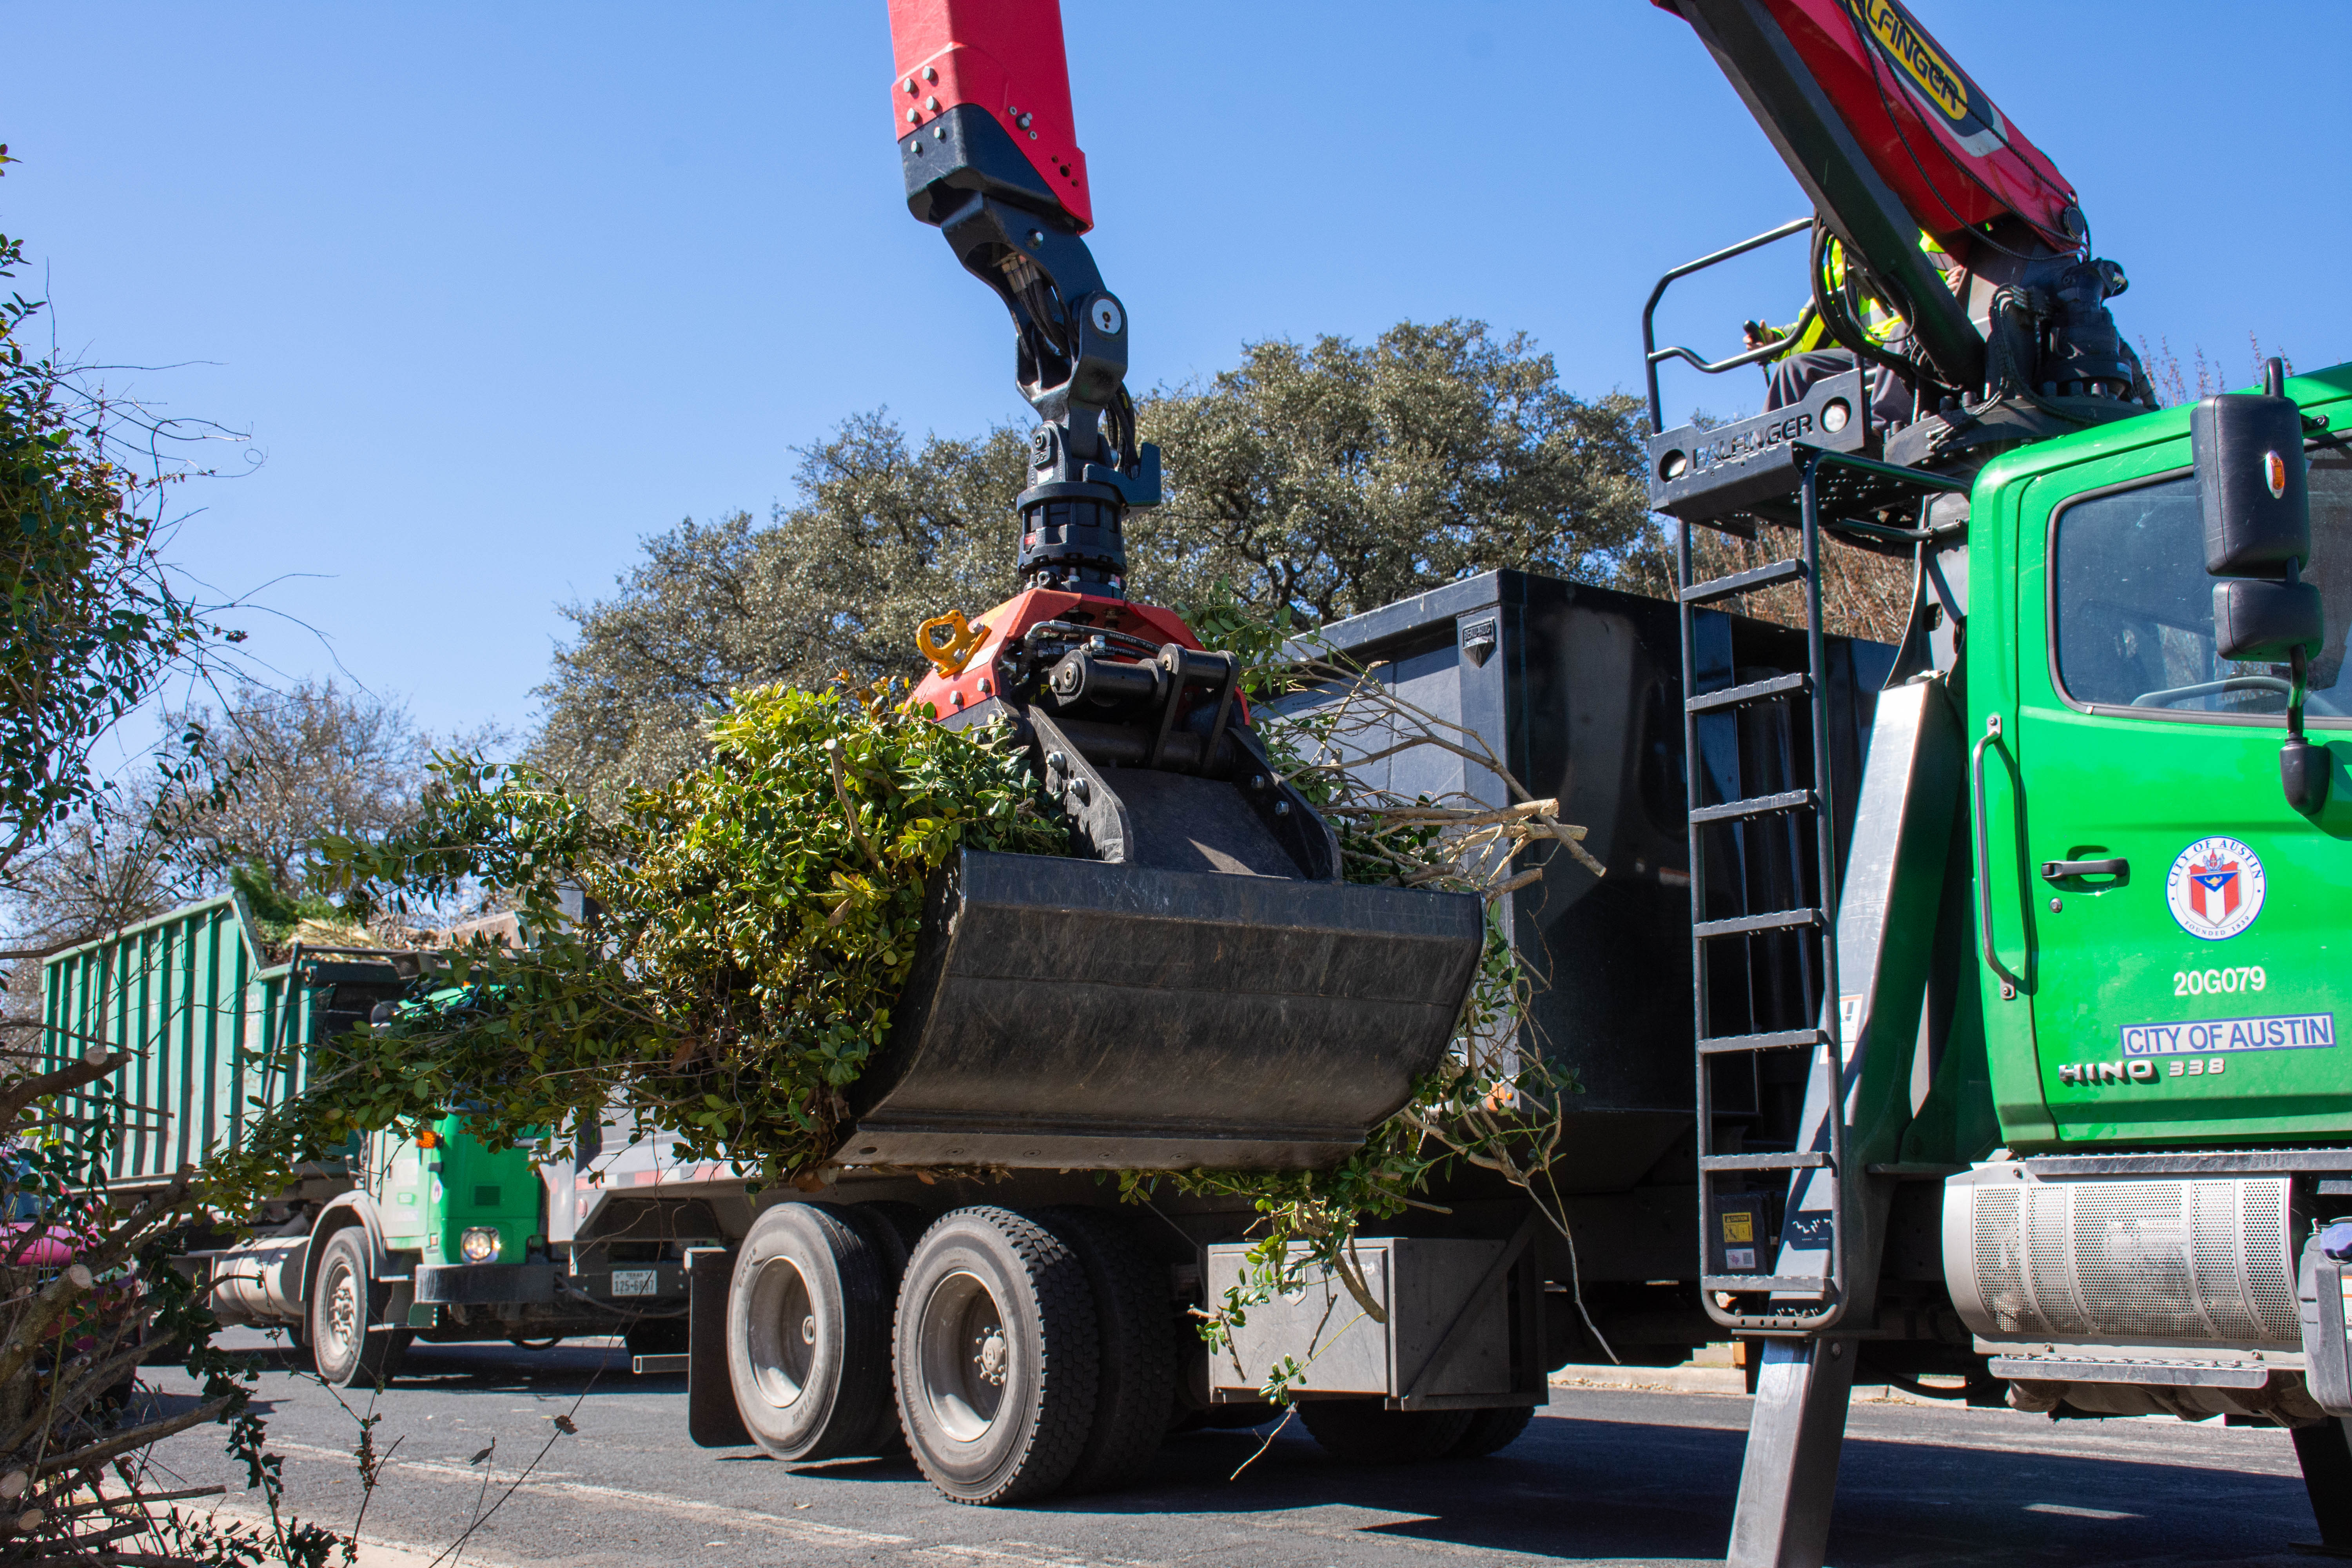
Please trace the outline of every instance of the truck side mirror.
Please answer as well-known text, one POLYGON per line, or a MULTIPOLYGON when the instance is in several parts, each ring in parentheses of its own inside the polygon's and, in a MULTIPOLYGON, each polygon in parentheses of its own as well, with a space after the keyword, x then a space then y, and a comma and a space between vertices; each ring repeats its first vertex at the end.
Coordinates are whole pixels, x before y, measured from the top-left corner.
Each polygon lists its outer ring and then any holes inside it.
POLYGON ((2190 443, 2202 503, 2208 574, 2217 576, 2277 577, 2310 559, 2311 526, 2300 410, 2292 399, 2274 394, 2218 394, 2200 401, 2192 413, 2190 443))
POLYGON ((2217 655, 2222 659, 2273 663, 2287 661, 2298 654, 2305 654, 2324 640, 2324 607, 2318 586, 2297 581, 2281 581, 2255 578, 2226 578, 2214 584, 2212 595, 2217 655))
POLYGON ((2286 714, 2287 735, 2280 760, 2283 792, 2297 811, 2314 816, 2325 806, 2332 775, 2327 752, 2305 739, 2304 716, 2307 659, 2325 640, 2324 607, 2317 588, 2298 579, 2313 548, 2303 425, 2298 404, 2284 395, 2284 363, 2274 357, 2266 363, 2264 394, 2217 394, 2198 403, 2191 416, 2192 456, 2201 497, 2208 574, 2221 579, 2212 590, 2216 656, 2223 659, 2267 662, 2288 659, 2292 676, 2286 714))

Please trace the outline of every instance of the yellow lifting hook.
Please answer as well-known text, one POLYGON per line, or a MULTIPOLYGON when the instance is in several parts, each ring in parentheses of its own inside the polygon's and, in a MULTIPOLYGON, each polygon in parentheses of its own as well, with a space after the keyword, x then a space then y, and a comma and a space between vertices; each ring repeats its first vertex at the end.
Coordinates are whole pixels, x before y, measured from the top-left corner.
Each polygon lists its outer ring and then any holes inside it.
POLYGON ((962 611, 955 610, 919 624, 916 635, 918 648, 940 678, 950 678, 961 672, 973 651, 985 640, 990 629, 985 624, 975 626, 968 624, 962 611))

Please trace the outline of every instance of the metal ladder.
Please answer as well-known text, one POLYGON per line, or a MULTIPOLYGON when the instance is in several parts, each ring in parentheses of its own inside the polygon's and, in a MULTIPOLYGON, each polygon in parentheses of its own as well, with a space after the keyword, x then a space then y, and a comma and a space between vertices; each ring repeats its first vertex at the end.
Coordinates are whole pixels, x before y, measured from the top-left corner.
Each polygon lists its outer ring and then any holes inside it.
MULTIPOLYGON (((1967 488, 1958 480, 1902 469, 1862 455, 1806 448, 1797 453, 1799 555, 1708 582, 1693 581, 1690 522, 1681 528, 1677 570, 1685 668, 1686 752, 1691 784, 1690 839, 1702 1304, 1718 1325, 1760 1340, 1761 1357, 1727 1563, 1732 1568, 1820 1568, 1829 1530, 1847 1405, 1863 1333, 1873 1329, 1879 1243, 1891 1183, 1850 1160, 1881 1131, 1885 1110, 1848 1100, 1865 1081, 1873 1007, 1908 1021, 1921 1006, 1925 970, 1914 963, 1902 994, 1881 995, 1890 942, 1931 942, 1949 830, 1948 813, 1960 792, 1958 731, 1933 680, 1879 695, 1853 811, 1855 910, 1843 911, 1829 687, 1820 590, 1823 516, 1857 536, 1927 547, 1933 532, 1865 521, 1897 502, 1967 488), (1696 612, 1740 593, 1787 582, 1805 584, 1805 668, 1704 691, 1696 612), (1788 1152, 1722 1153, 1717 1146, 1717 1068, 1778 1051, 1807 1053, 1803 1103, 1788 1152), (1786 787, 1748 795, 1747 757, 1738 754, 1738 798, 1706 801, 1699 721, 1766 703, 1809 703, 1810 747, 1788 749, 1786 787), (1710 907, 1706 834, 1735 828, 1746 877, 1752 835, 1777 823, 1801 852, 1810 828, 1813 886, 1778 909, 1751 908, 1750 877, 1729 911, 1710 907), (1786 1210, 1771 1266, 1754 1274, 1713 1268, 1717 1184, 1760 1175, 1788 1178, 1786 1210), (1733 940, 1742 942, 1750 1011, 1746 1033, 1717 1034, 1708 962, 1733 940), (1759 992, 1802 1011, 1777 1016, 1755 1013, 1759 992), (1841 958, 1854 962, 1851 997, 1841 982, 1841 958), (1871 1125, 1857 1134, 1852 1119, 1867 1110, 1871 1125)), ((1892 1038, 1898 1058, 1910 1037, 1898 1025, 1892 1038)))
POLYGON ((1721 1182, 1781 1174, 1791 1180, 1781 1240, 1822 1240, 1820 1269, 1780 1274, 1779 1259, 1759 1273, 1702 1273, 1702 1301, 1716 1322, 1736 1331, 1809 1331, 1832 1327, 1846 1310, 1847 1119, 1832 1113, 1806 1146, 1787 1152, 1723 1153, 1717 1147, 1715 1086, 1717 1062, 1780 1051, 1809 1051, 1813 1075, 1828 1075, 1831 1105, 1837 1104, 1838 1037, 1830 1007, 1840 995, 1836 929, 1838 879, 1828 687, 1820 588, 1821 537, 1817 454, 1804 464, 1798 556, 1704 582, 1693 581, 1692 521, 1678 528, 1677 581, 1685 687, 1685 751, 1691 792, 1688 831, 1694 994, 1698 1203, 1702 1268, 1716 1257, 1715 1199, 1721 1182), (1701 692, 1696 618, 1701 607, 1787 582, 1804 584, 1806 667, 1801 671, 1701 692), (1701 801, 1699 721, 1756 704, 1796 701, 1809 704, 1811 738, 1790 789, 1715 803, 1701 801), (1780 910, 1748 910, 1712 918, 1706 841, 1708 828, 1727 825, 1740 830, 1775 819, 1810 829, 1815 871, 1813 901, 1780 910), (1752 938, 1778 931, 1795 937, 1797 984, 1808 1026, 1719 1035, 1711 1016, 1708 954, 1727 942, 1743 943, 1750 970, 1759 961, 1752 938), (1766 1295, 1762 1307, 1723 1308, 1717 1294, 1766 1295))

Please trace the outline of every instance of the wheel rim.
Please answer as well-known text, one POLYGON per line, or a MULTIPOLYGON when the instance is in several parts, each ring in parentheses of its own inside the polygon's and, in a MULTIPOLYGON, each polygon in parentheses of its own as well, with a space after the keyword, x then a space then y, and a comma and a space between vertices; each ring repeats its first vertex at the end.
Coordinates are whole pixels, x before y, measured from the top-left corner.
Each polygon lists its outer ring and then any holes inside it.
POLYGON ((357 1284, 353 1269, 339 1259, 332 1267, 326 1294, 327 1310, 322 1337, 329 1360, 338 1365, 350 1359, 361 1330, 357 1284))
POLYGON ((780 1257, 764 1259, 754 1279, 749 1307, 750 1349, 755 1383, 764 1399, 781 1408, 795 1403, 806 1388, 814 1357, 817 1333, 813 1300, 804 1278, 792 1260, 780 1257))
POLYGON ((921 1319, 920 1381, 922 1396, 937 1426, 958 1442, 973 1442, 986 1434, 995 1420, 1012 1369, 1013 1343, 1004 1328, 1004 1315, 986 1283, 972 1273, 959 1271, 944 1276, 929 1294, 921 1319))

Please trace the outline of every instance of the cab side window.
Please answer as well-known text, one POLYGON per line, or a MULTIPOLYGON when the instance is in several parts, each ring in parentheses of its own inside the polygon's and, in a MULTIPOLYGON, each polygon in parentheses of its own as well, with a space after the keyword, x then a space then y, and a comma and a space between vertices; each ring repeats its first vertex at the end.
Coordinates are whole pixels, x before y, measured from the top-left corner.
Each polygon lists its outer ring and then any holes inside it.
MULTIPOLYGON (((2272 716, 2285 712, 2289 668, 2216 658, 2211 605, 2212 580, 2204 570, 2202 517, 2195 478, 2185 476, 2079 500, 2057 514, 2052 548, 2052 585, 2056 669, 2061 689, 2077 704, 2156 718, 2197 715, 2272 716)), ((2318 723, 2352 724, 2352 680, 2345 678, 2347 636, 2352 636, 2352 457, 2315 452, 2309 468, 2315 542, 2305 579, 2319 584, 2326 607, 2326 640, 2309 672, 2308 718, 2318 723)))

